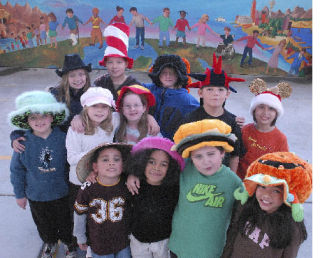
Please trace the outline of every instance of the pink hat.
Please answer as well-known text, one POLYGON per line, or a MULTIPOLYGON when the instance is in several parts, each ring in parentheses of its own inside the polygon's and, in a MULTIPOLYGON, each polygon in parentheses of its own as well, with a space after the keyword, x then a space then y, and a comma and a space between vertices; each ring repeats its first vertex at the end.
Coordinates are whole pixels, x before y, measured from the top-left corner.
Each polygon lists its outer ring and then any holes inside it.
POLYGON ((133 66, 133 59, 129 57, 128 56, 129 36, 130 30, 129 26, 123 23, 115 23, 106 27, 103 34, 106 38, 107 47, 106 47, 103 60, 99 61, 100 66, 105 66, 105 63, 108 57, 121 57, 127 60, 128 64, 127 68, 131 69, 133 66))
POLYGON ((105 89, 101 87, 89 87, 89 88, 85 93, 84 92, 80 98, 81 105, 84 107, 87 106, 92 106, 100 103, 105 104, 111 107, 115 107, 112 93, 107 89, 105 89))
POLYGON ((183 170, 185 165, 184 159, 176 151, 172 151, 171 148, 173 147, 174 143, 170 140, 169 139, 156 136, 157 137, 148 137, 144 138, 135 145, 133 147, 130 154, 134 154, 140 151, 147 149, 157 149, 165 151, 172 158, 177 162, 181 170, 183 170))

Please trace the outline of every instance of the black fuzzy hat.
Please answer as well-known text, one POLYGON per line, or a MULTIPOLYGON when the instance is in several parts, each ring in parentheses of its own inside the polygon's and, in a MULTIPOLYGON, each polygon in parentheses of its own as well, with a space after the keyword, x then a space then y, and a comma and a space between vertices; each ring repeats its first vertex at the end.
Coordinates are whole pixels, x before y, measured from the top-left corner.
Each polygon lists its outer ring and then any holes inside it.
POLYGON ((185 88, 188 83, 188 80, 186 66, 180 56, 176 55, 171 55, 165 54, 167 55, 160 55, 156 60, 152 68, 152 70, 148 75, 156 86, 161 86, 161 83, 159 78, 160 74, 165 67, 171 67, 176 71, 178 78, 177 84, 180 85, 185 88))
POLYGON ((61 71, 57 69, 56 72, 58 76, 62 77, 62 76, 70 71, 80 69, 84 69, 90 72, 92 71, 91 67, 91 63, 90 63, 86 66, 79 55, 77 54, 72 54, 70 55, 65 55, 65 57, 63 67, 61 71))

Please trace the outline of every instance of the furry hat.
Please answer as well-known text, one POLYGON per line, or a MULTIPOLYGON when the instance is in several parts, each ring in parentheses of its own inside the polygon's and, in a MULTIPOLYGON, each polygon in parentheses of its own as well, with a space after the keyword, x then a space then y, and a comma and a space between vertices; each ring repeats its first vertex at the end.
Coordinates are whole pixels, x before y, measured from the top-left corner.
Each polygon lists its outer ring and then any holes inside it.
POLYGON ((245 191, 241 192, 238 188, 234 194, 236 199, 241 201, 242 205, 246 202, 249 196, 253 196, 255 193, 257 185, 268 186, 275 186, 282 185, 284 190, 283 200, 286 205, 292 208, 292 216, 295 221, 299 222, 303 220, 303 208, 300 204, 305 202, 310 195, 312 190, 312 166, 305 161, 294 154, 289 152, 276 152, 274 153, 269 153, 262 156, 253 162, 248 168, 246 176, 244 180, 245 191))
POLYGON ((82 106, 92 106, 100 103, 105 104, 111 107, 114 107, 114 101, 112 93, 111 94, 110 90, 100 87, 89 87, 87 91, 81 95, 80 100, 82 106))
POLYGON ((105 143, 100 145, 99 145, 91 150, 82 157, 78 163, 76 169, 77 176, 80 182, 83 183, 87 180, 86 179, 91 172, 92 170, 92 166, 93 160, 92 160, 95 154, 102 149, 110 148, 114 148, 118 149, 121 153, 123 162, 125 162, 130 155, 130 151, 132 147, 132 145, 123 143, 105 143))
POLYGON ((92 71, 91 64, 85 65, 81 58, 78 54, 72 54, 68 55, 65 55, 65 57, 63 67, 61 71, 57 69, 56 72, 59 77, 61 77, 71 71, 79 69, 84 69, 90 72, 92 71))
POLYGON ((16 98, 15 103, 16 107, 16 111, 10 112, 8 116, 9 122, 12 125, 21 129, 31 129, 28 123, 28 116, 34 113, 45 114, 49 113, 52 114, 53 118, 52 126, 61 124, 62 122, 66 121, 69 115, 69 111, 66 104, 57 102, 55 98, 51 93, 43 91, 29 91, 23 93, 16 98))
POLYGON ((99 61, 100 66, 106 66, 106 60, 110 57, 121 57, 128 61, 127 69, 131 69, 133 66, 133 62, 134 62, 132 58, 128 57, 129 37, 130 31, 130 27, 127 25, 123 23, 115 23, 107 26, 104 31, 104 34, 103 34, 106 38, 107 47, 106 47, 103 60, 99 61))
POLYGON ((256 107, 261 104, 265 104, 275 109, 277 112, 278 118, 282 116, 284 112, 283 107, 281 101, 282 98, 287 98, 291 95, 292 89, 289 84, 285 82, 281 82, 276 85, 275 87, 268 89, 265 81, 259 78, 257 78, 250 83, 249 87, 250 91, 256 96, 251 100, 251 102, 249 111, 252 117, 253 113, 256 107))
POLYGON ((230 89, 231 91, 236 93, 237 91, 229 85, 229 82, 234 81, 241 82, 245 81, 245 79, 239 78, 233 78, 228 76, 222 69, 222 58, 220 55, 217 62, 215 53, 213 53, 213 64, 212 69, 206 69, 205 74, 194 73, 188 75, 200 81, 188 85, 188 88, 201 88, 205 86, 222 87, 224 87, 229 90, 230 89))
POLYGON ((190 152, 198 149, 205 146, 219 146, 223 147, 226 152, 232 152, 234 148, 235 141, 237 139, 235 135, 231 133, 231 127, 223 121, 216 119, 205 119, 203 120, 189 123, 181 125, 177 131, 174 136, 174 140, 175 144, 172 150, 176 150, 183 158, 187 158, 190 156, 190 152))
POLYGON ((156 86, 161 86, 160 77, 159 79, 160 74, 165 67, 170 67, 174 69, 177 75, 178 79, 177 84, 183 86, 181 87, 185 87, 188 83, 188 78, 187 73, 186 66, 184 62, 180 56, 176 55, 172 55, 164 54, 166 55, 162 55, 158 56, 152 68, 152 70, 148 75, 156 86))
POLYGON ((146 137, 141 140, 132 148, 131 153, 133 155, 140 151, 147 149, 157 149, 165 151, 167 154, 177 162, 182 171, 185 165, 184 160, 176 151, 171 150, 174 144, 172 141, 166 138, 158 137, 146 137))

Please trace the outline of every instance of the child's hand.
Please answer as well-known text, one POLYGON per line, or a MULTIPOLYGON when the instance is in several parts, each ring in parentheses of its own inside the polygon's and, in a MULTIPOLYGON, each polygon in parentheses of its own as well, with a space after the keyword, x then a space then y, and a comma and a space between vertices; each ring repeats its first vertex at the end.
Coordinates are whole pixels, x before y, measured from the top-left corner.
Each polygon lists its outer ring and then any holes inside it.
POLYGON ((23 209, 26 209, 27 202, 27 198, 23 197, 25 198, 22 198, 16 199, 16 202, 19 207, 23 209))
POLYGON ((78 242, 79 247, 82 251, 86 251, 88 247, 88 245, 86 244, 79 244, 78 242))
POLYGON ((126 184, 128 189, 132 194, 132 195, 139 194, 138 190, 140 187, 140 181, 138 177, 137 179, 137 177, 133 175, 129 175, 127 179, 127 180, 126 184))
POLYGON ((148 134, 154 136, 155 136, 160 132, 160 128, 157 122, 154 118, 154 117, 148 114, 148 134))
POLYGON ((75 115, 71 122, 71 124, 72 130, 78 133, 84 133, 84 127, 82 119, 80 115, 75 115))
POLYGON ((238 124, 241 129, 244 125, 245 123, 245 118, 243 117, 236 117, 236 119, 235 119, 237 124, 238 124))
POLYGON ((86 181, 88 181, 92 183, 96 183, 96 179, 97 173, 93 171, 91 172, 90 173, 86 179, 86 181))
POLYGON ((20 137, 18 138, 14 140, 13 139, 12 146, 13 150, 18 153, 20 153, 24 152, 25 148, 25 146, 18 141, 24 141, 26 140, 25 137, 20 137))

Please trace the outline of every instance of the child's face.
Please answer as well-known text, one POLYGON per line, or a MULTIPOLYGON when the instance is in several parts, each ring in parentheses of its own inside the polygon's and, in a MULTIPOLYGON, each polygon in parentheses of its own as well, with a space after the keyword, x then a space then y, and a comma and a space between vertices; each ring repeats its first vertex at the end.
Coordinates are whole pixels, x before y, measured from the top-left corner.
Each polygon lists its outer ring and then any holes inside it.
POLYGON ((109 106, 105 104, 100 103, 98 104, 97 104, 87 107, 87 112, 90 119, 96 126, 100 125, 100 123, 104 121, 109 115, 111 111, 109 106))
POLYGON ((45 134, 51 131, 51 125, 53 121, 53 118, 51 114, 43 114, 33 113, 35 114, 30 114, 28 117, 28 123, 34 133, 39 134, 45 134))
POLYGON ((163 10, 163 16, 165 17, 169 17, 170 13, 170 11, 169 10, 165 10, 164 12, 163 10))
POLYGON ((264 186, 258 185, 256 189, 256 198, 259 204, 260 208, 270 214, 278 210, 278 209, 283 203, 283 187, 281 186, 264 186))
POLYGON ((139 95, 135 94, 128 94, 123 98, 122 111, 123 115, 125 116, 129 123, 138 123, 140 120, 143 114, 146 110, 146 106, 144 106, 139 95))
POLYGON ((68 73, 68 80, 70 87, 76 90, 82 89, 85 85, 87 81, 86 74, 84 69, 75 69, 77 70, 73 70, 68 73))
POLYGON ((106 61, 106 67, 108 71, 111 78, 117 78, 123 76, 128 63, 127 62, 124 58, 120 57, 108 57, 106 61))
POLYGON ((137 15, 137 11, 134 10, 130 12, 133 16, 136 16, 137 15))
POLYGON ((218 171, 222 164, 222 162, 224 155, 224 151, 221 152, 218 148, 211 146, 205 146, 191 152, 191 159, 194 165, 199 172, 204 175, 209 176, 213 175, 214 174, 218 171))
POLYGON ((255 109, 254 114, 256 122, 258 126, 271 126, 271 124, 274 120, 276 118, 277 114, 276 110, 272 107, 265 104, 259 104, 255 109))
POLYGON ((186 15, 183 11, 182 13, 181 11, 180 16, 182 19, 185 18, 186 15))
POLYGON ((231 32, 227 29, 224 30, 225 34, 225 35, 229 35, 230 33, 231 32))
POLYGON ((200 89, 199 89, 198 93, 200 98, 203 98, 203 102, 205 106, 213 108, 223 107, 222 106, 225 101, 229 96, 230 95, 230 91, 229 91, 224 87, 207 86, 200 89))
POLYGON ((117 14, 118 16, 122 16, 124 11, 123 9, 122 9, 118 11, 117 14))
POLYGON ((66 13, 68 18, 72 18, 73 17, 73 13, 72 12, 68 12, 66 13))
POLYGON ((161 82, 163 87, 166 88, 171 88, 171 89, 175 88, 176 82, 177 84, 178 77, 174 69, 170 67, 165 67, 161 72, 159 76, 160 82, 161 82))
POLYGON ((258 37, 259 33, 255 33, 257 32, 253 33, 253 37, 256 38, 258 37))
POLYGON ((145 174, 147 183, 151 185, 160 185, 165 177, 166 176, 169 165, 169 158, 168 156, 164 151, 160 150, 155 150, 151 154, 145 169, 145 174))
POLYGON ((107 148, 100 152, 96 162, 95 161, 92 165, 93 170, 98 173, 98 177, 112 180, 113 179, 117 179, 121 175, 122 171, 123 164, 121 152, 118 149, 114 148, 107 148))

